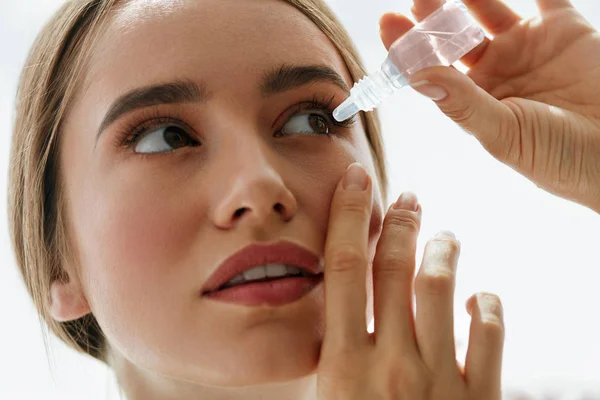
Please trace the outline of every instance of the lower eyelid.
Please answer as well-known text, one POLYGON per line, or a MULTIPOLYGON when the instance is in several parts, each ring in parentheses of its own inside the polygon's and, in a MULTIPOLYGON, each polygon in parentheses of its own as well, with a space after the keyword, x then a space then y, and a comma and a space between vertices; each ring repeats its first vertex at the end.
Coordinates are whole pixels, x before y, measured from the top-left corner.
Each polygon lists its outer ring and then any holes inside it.
MULTIPOLYGON (((182 129, 192 142, 188 147, 195 147, 201 144, 197 139, 198 137, 192 129, 184 122, 174 118, 170 115, 162 115, 155 113, 152 118, 137 124, 137 128, 122 136, 119 142, 125 147, 129 147, 133 149, 142 138, 156 130, 171 126, 176 126, 182 129)), ((330 102, 323 102, 324 104, 317 100, 301 102, 297 106, 300 108, 304 108, 286 118, 286 123, 295 116, 309 114, 313 113, 321 116, 325 119, 329 126, 330 134, 334 134, 341 129, 347 128, 355 122, 356 116, 346 121, 338 122, 334 119, 333 114, 334 108, 330 102), (302 107, 302 104, 310 106, 302 107)), ((148 156, 157 154, 136 153, 148 156)), ((281 127, 278 132, 282 131, 281 127)))

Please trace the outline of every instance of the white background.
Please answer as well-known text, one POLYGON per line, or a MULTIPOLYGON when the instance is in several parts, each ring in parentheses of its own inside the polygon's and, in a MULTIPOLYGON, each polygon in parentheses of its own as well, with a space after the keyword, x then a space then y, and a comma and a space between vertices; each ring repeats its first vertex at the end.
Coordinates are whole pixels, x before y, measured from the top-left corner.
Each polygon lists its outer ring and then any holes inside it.
MULTIPOLYGON (((417 257, 420 261, 426 240, 440 229, 451 229, 462 242, 455 304, 457 340, 462 343, 459 354, 463 358, 468 334, 469 317, 464 308, 464 301, 478 290, 498 293, 503 300, 507 330, 503 377, 506 388, 521 388, 537 398, 550 391, 562 399, 574 399, 585 393, 600 393, 600 300, 598 286, 600 262, 600 216, 585 208, 548 194, 487 154, 477 142, 439 112, 433 103, 409 89, 405 89, 380 107, 389 166, 391 187, 390 202, 404 190, 416 191, 425 210, 417 257)), ((5 206, 1 206, 0 215, 0 399, 117 399, 114 381, 108 369, 88 357, 80 356, 67 349, 56 339, 52 339, 52 374, 44 350, 41 332, 32 304, 18 275, 8 236, 5 206)), ((29 48, 40 29, 61 2, 57 0, 0 0, 0 162, 3 172, 0 176, 0 198, 6 199, 8 159, 17 79, 29 48)), ((378 19, 386 11, 409 12, 410 0, 329 0, 356 42, 369 70, 374 71, 387 55, 378 37, 378 19)), ((600 28, 600 3, 594 0, 572 0, 577 7, 596 28, 600 28)), ((534 0, 507 0, 524 17, 534 16, 538 11, 534 0)))

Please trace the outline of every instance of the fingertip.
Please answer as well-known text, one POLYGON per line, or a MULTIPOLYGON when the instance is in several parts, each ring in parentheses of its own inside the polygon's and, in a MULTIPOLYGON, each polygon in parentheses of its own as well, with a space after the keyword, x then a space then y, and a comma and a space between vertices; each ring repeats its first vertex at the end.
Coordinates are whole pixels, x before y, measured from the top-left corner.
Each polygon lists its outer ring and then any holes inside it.
POLYGON ((412 192, 406 192, 402 193, 394 204, 394 209, 399 210, 401 209, 416 212, 418 207, 419 201, 417 195, 412 192))
POLYGON ((364 191, 369 188, 370 182, 370 177, 368 172, 363 164, 359 162, 355 162, 350 164, 347 169, 342 180, 342 189, 349 191, 355 191, 360 192, 364 191))
POLYGON ((486 319, 494 320, 503 323, 504 318, 504 314, 502 302, 499 296, 493 293, 483 292, 479 294, 477 299, 480 312, 486 316, 486 319))
POLYGON ((410 9, 412 15, 416 18, 417 18, 419 17, 418 12, 418 11, 415 5, 413 4, 410 9))
POLYGON ((403 23, 411 20, 402 14, 390 11, 385 13, 381 16, 379 20, 380 24, 384 24, 391 23, 389 24, 398 23, 403 23))
POLYGON ((417 206, 417 208, 416 213, 420 216, 418 217, 422 217, 422 207, 420 202, 417 206))
POLYGON ((473 294, 466 300, 465 305, 466 309, 468 314, 472 317, 473 303, 474 300, 475 302, 476 294, 473 294))
POLYGON ((381 27, 387 23, 388 19, 393 18, 394 13, 390 12, 386 12, 380 17, 379 22, 380 27, 381 27))
POLYGON ((465 376, 469 383, 470 389, 475 398, 487 398, 486 394, 500 392, 501 385, 502 363, 504 344, 504 326, 502 314, 499 310, 499 297, 485 292, 478 292, 470 297, 467 303, 467 307, 472 317, 470 326, 469 343, 467 351, 465 367, 465 376))
POLYGON ((466 302, 466 310, 473 319, 474 306, 477 305, 477 319, 481 320, 481 322, 494 321, 502 325, 504 318, 503 306, 499 296, 495 294, 486 292, 478 292, 469 297, 466 302))
POLYGON ((379 20, 380 28, 380 36, 384 45, 388 50, 395 41, 411 29, 415 25, 412 21, 404 15, 390 12, 383 15, 379 20))

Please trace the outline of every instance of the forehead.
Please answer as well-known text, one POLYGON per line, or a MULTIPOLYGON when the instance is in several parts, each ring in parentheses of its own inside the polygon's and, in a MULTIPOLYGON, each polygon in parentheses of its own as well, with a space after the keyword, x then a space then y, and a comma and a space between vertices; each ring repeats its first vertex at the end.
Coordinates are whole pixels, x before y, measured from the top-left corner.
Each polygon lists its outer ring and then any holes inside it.
POLYGON ((261 78, 265 71, 283 64, 313 65, 318 64, 332 67, 351 85, 351 80, 343 61, 336 49, 323 32, 307 17, 293 6, 282 0, 139 0, 129 2, 115 10, 113 15, 92 54, 86 79, 88 85, 102 85, 104 92, 112 90, 120 93, 129 88, 146 84, 150 81, 166 81, 176 77, 202 80, 207 82, 211 90, 230 88, 234 82, 237 87, 261 78))

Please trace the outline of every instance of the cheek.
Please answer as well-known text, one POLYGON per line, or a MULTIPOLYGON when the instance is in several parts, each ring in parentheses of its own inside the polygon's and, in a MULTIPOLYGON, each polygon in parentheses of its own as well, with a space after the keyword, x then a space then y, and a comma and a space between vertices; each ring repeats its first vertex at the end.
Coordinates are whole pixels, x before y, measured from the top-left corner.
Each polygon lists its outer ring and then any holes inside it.
POLYGON ((200 205, 191 199, 181 198, 182 193, 171 190, 159 190, 156 184, 135 183, 113 177, 109 189, 100 184, 75 207, 77 236, 81 259, 81 267, 86 294, 94 314, 110 342, 122 351, 134 357, 145 354, 152 358, 150 348, 162 348, 180 332, 184 332, 188 313, 197 298, 197 291, 201 286, 203 257, 206 252, 198 245, 211 246, 199 236, 200 229, 196 210, 200 205))
POLYGON ((198 241, 197 231, 198 225, 190 215, 191 206, 187 207, 182 205, 193 203, 176 197, 177 192, 158 191, 150 185, 130 184, 125 180, 112 180, 109 188, 91 190, 75 208, 77 237, 81 256, 81 268, 84 273, 88 296, 95 313, 103 313, 101 309, 111 310, 109 314, 127 317, 151 306, 158 315, 161 308, 172 309, 173 303, 185 296, 185 291, 194 286, 183 287, 181 282, 186 279, 184 267, 189 266, 187 261, 193 241, 198 241), (179 292, 182 296, 168 296, 179 292))

